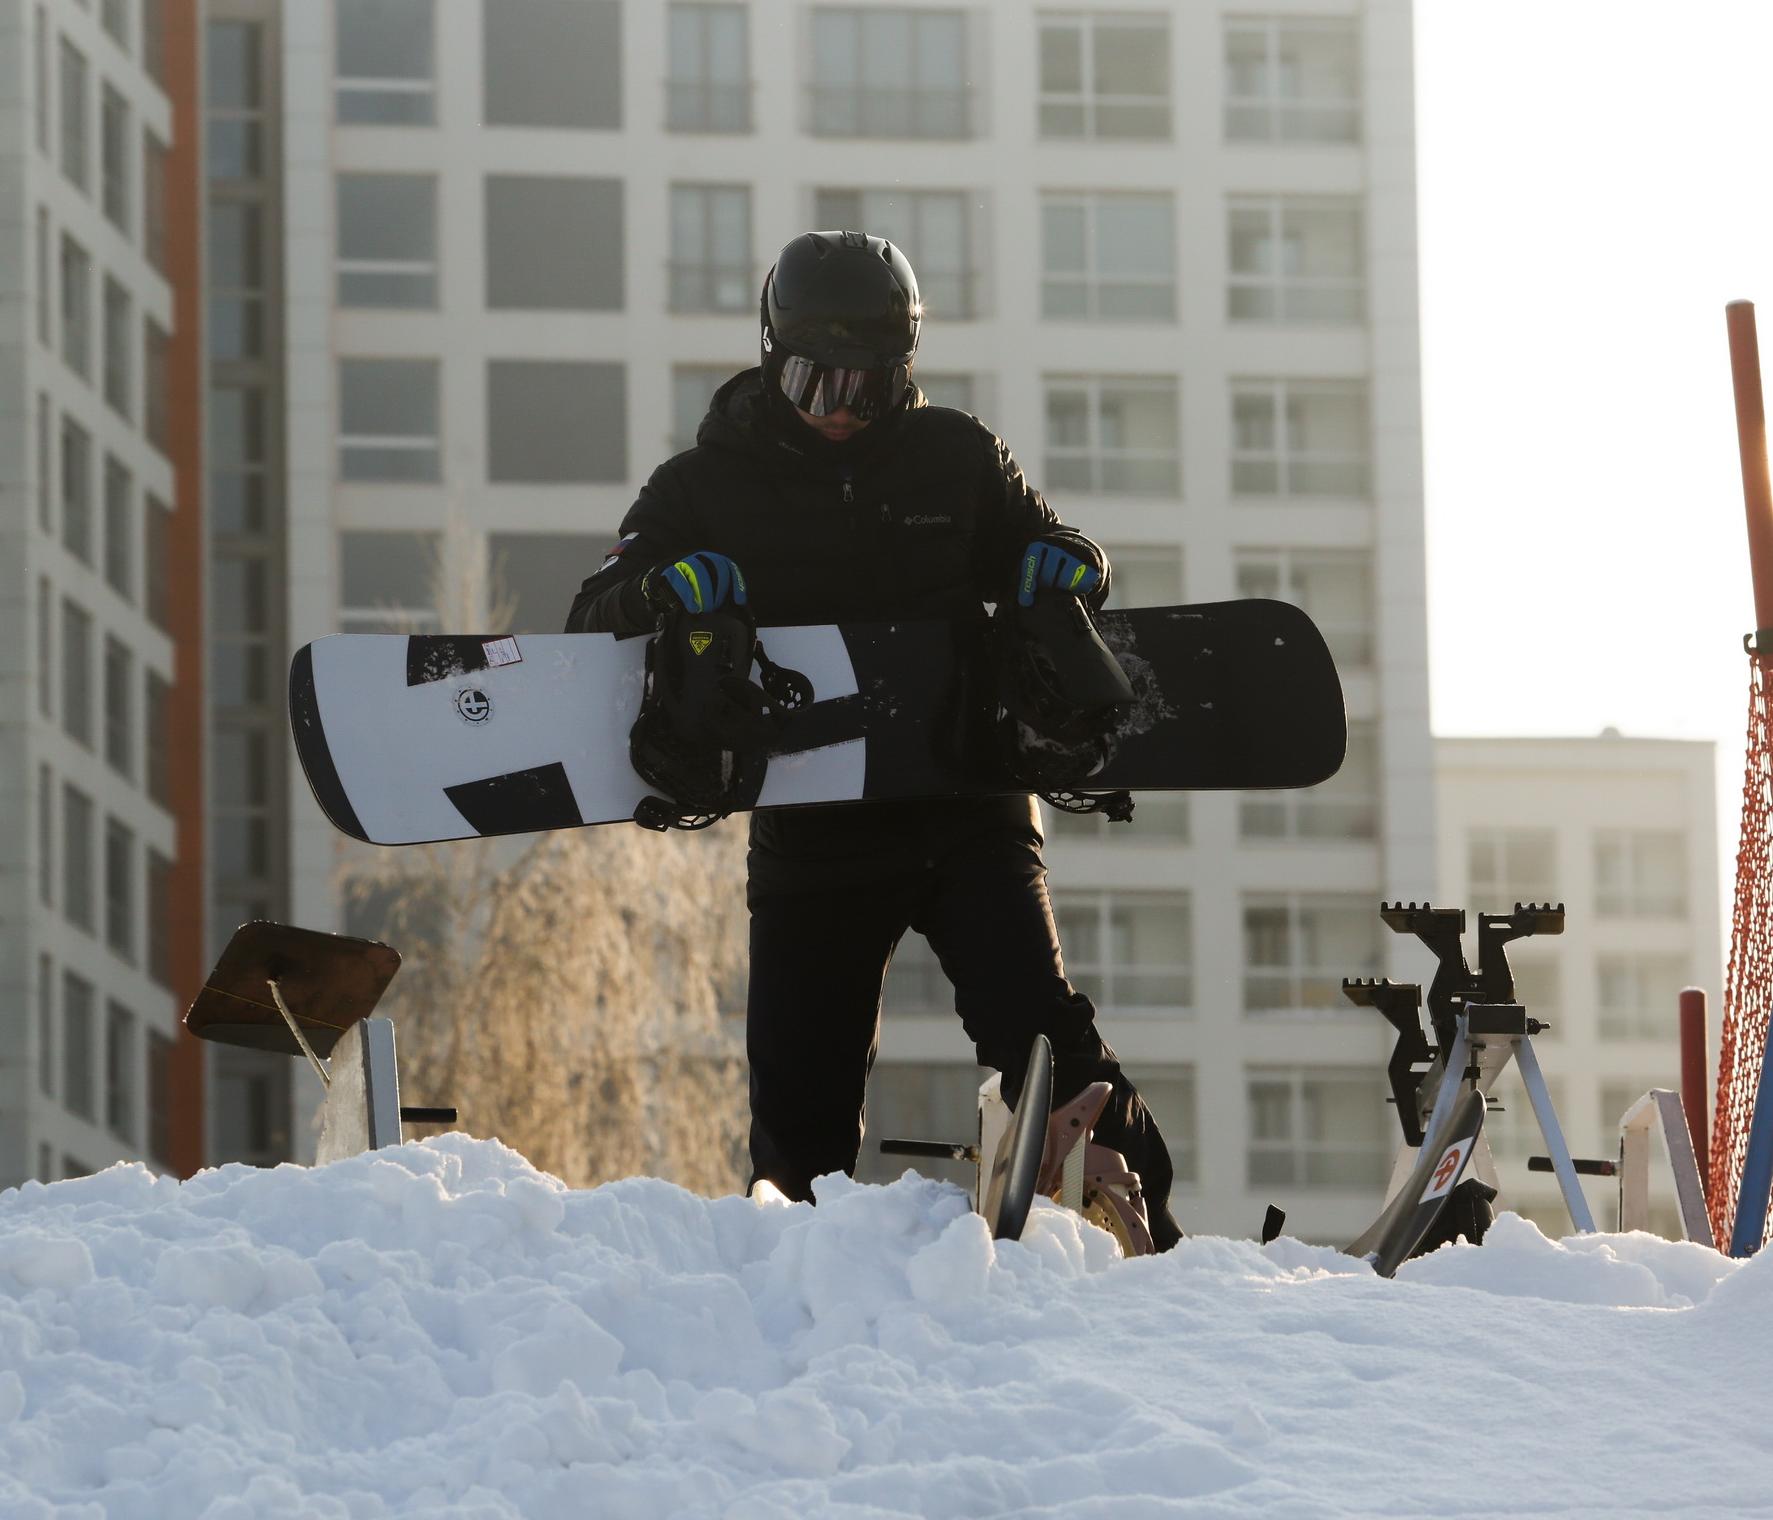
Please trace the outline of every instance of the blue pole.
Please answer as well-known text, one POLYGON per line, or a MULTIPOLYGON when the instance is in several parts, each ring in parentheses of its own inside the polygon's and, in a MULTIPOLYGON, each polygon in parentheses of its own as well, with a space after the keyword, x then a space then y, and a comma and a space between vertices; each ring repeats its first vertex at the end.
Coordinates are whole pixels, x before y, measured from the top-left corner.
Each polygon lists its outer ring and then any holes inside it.
POLYGON ((1729 1255, 1734 1258, 1751 1257, 1763 1243, 1770 1194, 1773 1190, 1773 1052, 1764 1051, 1741 1182, 1739 1187, 1729 1255))

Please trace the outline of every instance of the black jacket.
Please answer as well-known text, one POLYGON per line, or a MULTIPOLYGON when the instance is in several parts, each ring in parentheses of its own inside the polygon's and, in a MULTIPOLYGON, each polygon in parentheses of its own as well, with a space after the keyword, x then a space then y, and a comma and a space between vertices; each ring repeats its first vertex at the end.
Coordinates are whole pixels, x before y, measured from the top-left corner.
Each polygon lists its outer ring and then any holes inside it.
MULTIPOLYGON (((583 584, 567 620, 567 631, 651 632, 655 620, 639 594, 639 579, 649 569, 700 549, 722 552, 735 560, 746 578, 750 608, 760 626, 931 617, 983 620, 983 603, 1011 597, 1021 551, 1059 520, 1024 476, 1003 442, 973 416, 928 404, 914 390, 907 405, 840 445, 828 444, 764 396, 758 369, 738 374, 716 393, 692 448, 659 465, 622 521, 620 550, 583 584)), ((911 835, 950 834, 958 824, 1030 817, 1028 800, 1008 798, 987 805, 867 804, 755 814, 752 846, 783 855, 837 859, 914 846, 911 835)))

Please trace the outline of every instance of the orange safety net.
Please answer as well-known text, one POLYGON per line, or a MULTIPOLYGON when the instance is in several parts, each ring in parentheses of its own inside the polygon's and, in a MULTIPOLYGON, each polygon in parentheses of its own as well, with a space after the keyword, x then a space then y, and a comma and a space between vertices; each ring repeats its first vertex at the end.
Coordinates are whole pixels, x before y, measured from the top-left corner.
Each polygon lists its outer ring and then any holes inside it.
POLYGON ((1773 820, 1773 654, 1751 653, 1751 680, 1745 768, 1730 953, 1726 985, 1707 1193, 1714 1240, 1724 1249, 1730 1241, 1773 1003, 1773 883, 1769 879, 1769 827, 1773 820))

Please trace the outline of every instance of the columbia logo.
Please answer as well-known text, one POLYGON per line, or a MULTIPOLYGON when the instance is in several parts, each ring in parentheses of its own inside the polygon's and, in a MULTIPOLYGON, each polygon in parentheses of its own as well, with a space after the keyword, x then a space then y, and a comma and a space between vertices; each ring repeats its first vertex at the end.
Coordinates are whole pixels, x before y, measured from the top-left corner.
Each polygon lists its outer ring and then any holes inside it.
POLYGON ((949 524, 953 521, 951 515, 913 515, 905 518, 904 521, 907 526, 920 526, 949 524))

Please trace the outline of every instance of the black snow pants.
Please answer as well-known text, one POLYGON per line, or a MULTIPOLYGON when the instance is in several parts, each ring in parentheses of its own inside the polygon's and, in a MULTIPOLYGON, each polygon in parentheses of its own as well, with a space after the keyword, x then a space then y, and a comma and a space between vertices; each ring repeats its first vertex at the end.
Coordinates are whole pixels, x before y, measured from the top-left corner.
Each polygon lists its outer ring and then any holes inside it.
POLYGON ((853 1173, 860 1151, 867 1079, 878 1048, 882 988, 890 957, 908 928, 924 935, 954 988, 955 1007, 982 1065, 1001 1071, 1006 1100, 1018 1098, 1033 1033, 1046 1033, 1054 1051, 1054 1103, 1066 1102, 1091 1081, 1107 1080, 1114 1091, 1095 1131, 1096 1140, 1122 1153, 1142 1179, 1155 1242, 1165 1250, 1181 1236, 1167 1205, 1173 1175, 1172 1162, 1152 1116, 1095 1025, 1093 1004, 1070 985, 1064 973, 1031 798, 955 804, 805 810, 753 827, 749 874, 750 974, 747 1016, 753 1179, 767 1178, 792 1199, 810 1199, 813 1178, 829 1172, 853 1173))

